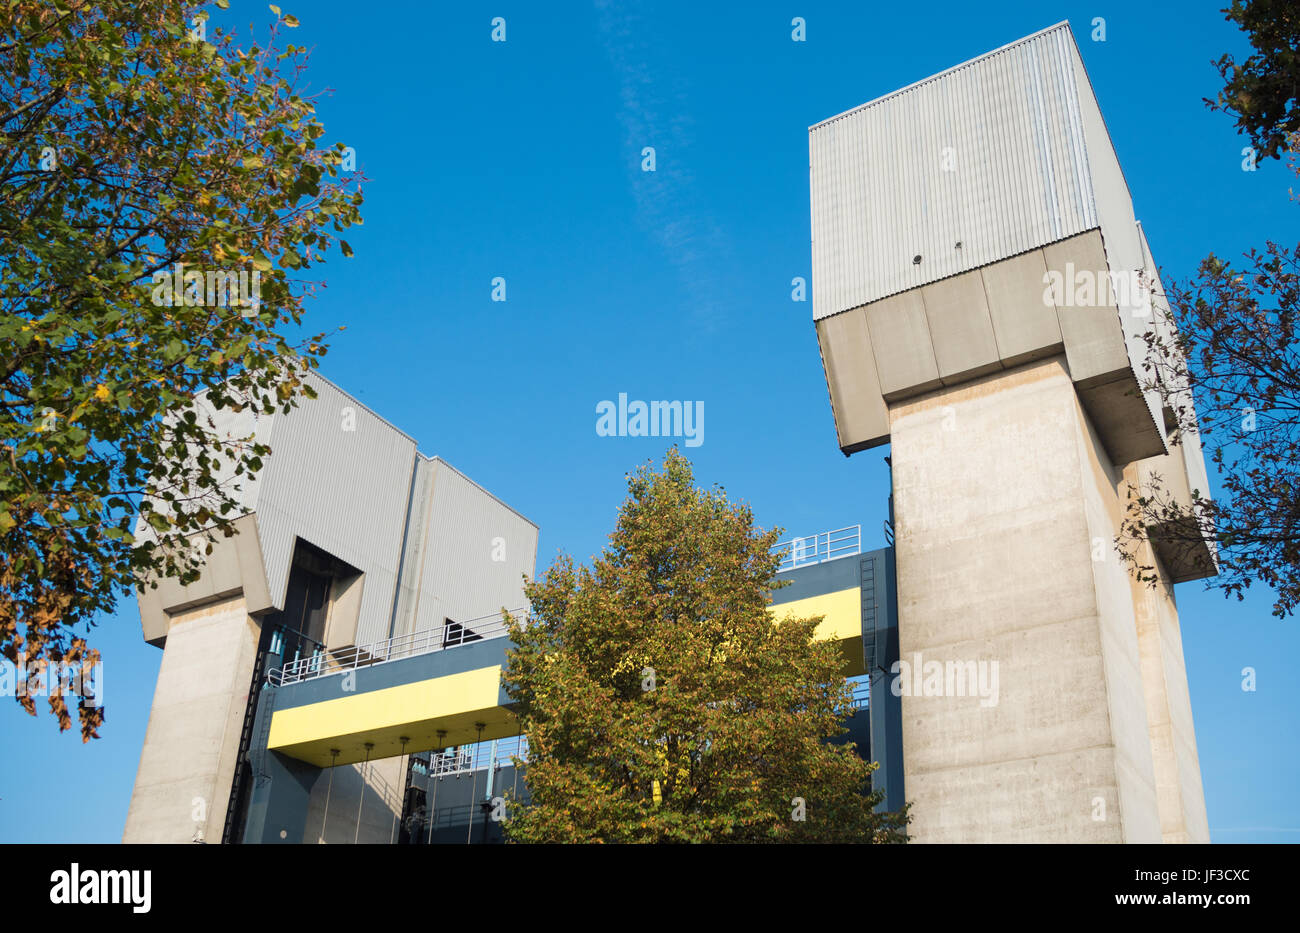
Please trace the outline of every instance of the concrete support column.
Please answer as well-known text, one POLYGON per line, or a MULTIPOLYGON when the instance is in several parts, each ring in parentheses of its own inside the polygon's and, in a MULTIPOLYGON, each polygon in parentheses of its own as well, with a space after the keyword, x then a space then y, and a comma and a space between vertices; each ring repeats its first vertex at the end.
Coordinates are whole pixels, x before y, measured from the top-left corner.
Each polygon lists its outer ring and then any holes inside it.
POLYGON ((220 843, 260 631, 258 623, 248 616, 242 594, 178 613, 170 618, 154 699, 123 836, 124 843, 220 843))
MULTIPOLYGON (((1162 836, 1165 843, 1210 843, 1210 839, 1174 589, 1163 564, 1147 544, 1138 555, 1144 565, 1156 567, 1160 581, 1155 588, 1131 579, 1136 616, 1162 836)), ((1139 482, 1135 464, 1125 471, 1125 484, 1139 482)))
POLYGON ((1111 544, 1119 524, 1121 472, 1113 466, 1079 401, 1063 357, 1053 357, 890 405, 897 560, 905 787, 914 808, 913 838, 922 842, 1159 842, 1161 830, 1132 588, 1111 544))

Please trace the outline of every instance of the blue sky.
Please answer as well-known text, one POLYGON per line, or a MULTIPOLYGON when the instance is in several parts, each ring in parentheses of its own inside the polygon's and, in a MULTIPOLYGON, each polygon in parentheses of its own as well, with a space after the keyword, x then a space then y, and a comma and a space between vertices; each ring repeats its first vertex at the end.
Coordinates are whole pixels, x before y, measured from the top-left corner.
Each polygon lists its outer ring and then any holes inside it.
MULTIPOLYGON (((1210 60, 1247 44, 1211 3, 838 4, 795 0, 712 8, 705 4, 354 4, 280 4, 303 22, 292 40, 312 47, 312 83, 335 91, 319 105, 331 141, 350 144, 368 178, 363 226, 347 234, 356 257, 333 259, 323 273, 329 286, 308 307, 311 330, 348 328, 334 339, 322 373, 541 525, 540 571, 560 548, 583 560, 601 548, 623 496, 625 472, 664 453, 661 439, 596 436, 595 405, 618 396, 705 401, 704 444, 689 451, 699 478, 751 503, 760 521, 799 535, 861 522, 866 547, 879 546, 888 490, 884 448, 845 458, 838 450, 809 304, 791 302, 791 278, 810 275, 807 126, 1068 17, 1073 27, 1141 219, 1165 276, 1186 276, 1207 251, 1232 257, 1272 236, 1289 242, 1298 230, 1284 167, 1241 172, 1241 141, 1227 118, 1202 105, 1221 85, 1210 60), (488 41, 494 16, 506 18, 507 42, 488 41), (656 147, 657 172, 639 170, 643 146, 656 147), (489 300, 495 276, 507 279, 507 302, 489 300), (807 42, 789 38, 795 15, 807 20, 807 42), (1107 21, 1104 43, 1088 38, 1098 15, 1107 21)), ((1300 650, 1297 622, 1272 619, 1266 592, 1232 603, 1189 582, 1177 594, 1210 825, 1215 842, 1299 842, 1300 684, 1284 667, 1300 650), (1242 692, 1241 670, 1256 668, 1258 691, 1242 692)), ((128 597, 94 634, 105 659, 106 727, 92 745, 0 702, 0 841, 118 841, 123 827, 161 653, 142 642, 134 600, 128 597)), ((210 25, 268 19, 265 4, 234 0, 210 25)))

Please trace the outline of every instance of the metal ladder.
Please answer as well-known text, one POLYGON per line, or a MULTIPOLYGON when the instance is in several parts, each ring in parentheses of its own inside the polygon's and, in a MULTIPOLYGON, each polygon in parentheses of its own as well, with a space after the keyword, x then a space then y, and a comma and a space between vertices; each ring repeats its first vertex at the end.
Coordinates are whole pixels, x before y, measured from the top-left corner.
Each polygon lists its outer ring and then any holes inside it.
POLYGON ((251 764, 248 760, 248 754, 251 744, 269 649, 276 625, 265 625, 262 629, 254 665, 236 760, 235 772, 226 811, 221 844, 232 844, 237 841, 235 837, 238 831, 236 825, 242 792, 247 780, 251 775, 251 764))

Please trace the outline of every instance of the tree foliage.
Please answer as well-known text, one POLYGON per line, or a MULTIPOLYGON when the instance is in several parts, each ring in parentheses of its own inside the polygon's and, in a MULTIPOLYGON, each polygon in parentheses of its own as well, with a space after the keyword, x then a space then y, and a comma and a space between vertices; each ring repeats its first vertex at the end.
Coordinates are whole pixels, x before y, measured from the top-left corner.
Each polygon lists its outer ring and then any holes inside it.
POLYGON ((510 840, 533 842, 694 842, 903 841, 907 817, 873 812, 882 795, 870 792, 871 765, 848 746, 825 741, 843 733, 850 697, 836 646, 812 640, 818 619, 777 619, 768 610, 779 559, 772 551, 778 531, 759 532, 747 507, 729 502, 721 489, 697 490, 690 464, 673 448, 659 472, 645 465, 629 478, 629 491, 608 546, 588 569, 561 556, 541 580, 529 582, 530 624, 511 623, 513 644, 505 679, 529 742, 529 806, 512 805, 507 831, 510 840))
POLYGON ((1300 131, 1300 6, 1293 0, 1235 0, 1224 10, 1225 18, 1246 30, 1254 52, 1240 63, 1230 54, 1223 55, 1215 64, 1226 84, 1215 101, 1207 101, 1213 109, 1224 111, 1236 117, 1238 129, 1248 136, 1257 152, 1265 157, 1276 158, 1286 149, 1288 136, 1300 131))
MULTIPOLYGON (((1300 596, 1300 248, 1269 241, 1233 262, 1210 253, 1188 281, 1173 281, 1155 303, 1167 326, 1148 333, 1145 386, 1157 388, 1177 425, 1173 436, 1198 440, 1221 481, 1218 498, 1211 498, 1209 489, 1193 489, 1190 502, 1174 493, 1166 477, 1157 477, 1146 490, 1133 490, 1118 544, 1123 557, 1142 580, 1156 584, 1159 576, 1142 547, 1157 527, 1167 546, 1192 549, 1204 538, 1217 546, 1220 573, 1208 584, 1240 599, 1255 581, 1274 589, 1274 616, 1292 615, 1300 596)), ((1292 2, 1238 1, 1225 12, 1248 31, 1256 54, 1239 66, 1227 55, 1218 63, 1227 83, 1214 108, 1233 112, 1260 152, 1274 157, 1287 152, 1292 170, 1300 173, 1296 158, 1300 115, 1294 107, 1300 73, 1300 13, 1292 2)))
MULTIPOLYGON (((248 438, 223 436, 209 414, 223 409, 286 410, 305 387, 301 377, 325 351, 321 336, 300 335, 304 300, 317 285, 307 275, 337 240, 345 256, 352 251, 337 235, 360 220, 360 181, 342 144, 323 149, 312 97, 302 86, 307 50, 280 40, 298 21, 276 9, 266 42, 240 48, 232 32, 209 21, 207 11, 165 0, 8 0, 0 5, 0 461, 0 652, 11 661, 35 665, 96 657, 74 626, 91 623, 134 584, 163 577, 195 580, 200 552, 215 534, 230 535, 237 509, 230 483, 258 467, 267 449, 248 438), (228 284, 243 274, 245 304, 231 304, 228 284), (134 535, 136 514, 144 517, 149 534, 134 535), (158 283, 183 284, 170 300, 158 283), (194 395, 206 391, 206 406, 190 408, 194 395)), ((95 736, 103 711, 81 707, 82 737, 95 736)), ((50 697, 63 729, 71 720, 62 697, 50 697)))
POLYGON ((1251 250, 1237 265, 1211 255, 1202 261, 1195 278, 1167 287, 1168 315, 1177 332, 1149 333, 1148 384, 1158 387, 1177 422, 1177 436, 1194 437, 1202 444, 1220 479, 1220 495, 1212 499, 1208 489, 1192 490, 1192 501, 1180 501, 1164 477, 1158 477, 1145 492, 1133 493, 1122 533, 1123 552, 1142 578, 1155 583, 1155 567, 1136 561, 1134 543, 1147 537, 1151 527, 1160 527, 1170 547, 1191 548, 1203 539, 1216 543, 1220 573, 1210 584, 1240 599, 1255 580, 1275 590, 1274 615, 1290 615, 1300 599, 1300 341, 1300 250, 1269 242, 1262 251, 1251 250))

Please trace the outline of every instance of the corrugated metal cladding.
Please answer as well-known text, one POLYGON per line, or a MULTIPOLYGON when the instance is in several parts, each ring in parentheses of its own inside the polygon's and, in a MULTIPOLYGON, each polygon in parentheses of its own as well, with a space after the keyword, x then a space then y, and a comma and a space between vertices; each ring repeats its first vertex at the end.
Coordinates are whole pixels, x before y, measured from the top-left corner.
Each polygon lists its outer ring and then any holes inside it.
POLYGON ((442 628, 446 619, 462 622, 497 612, 502 608, 513 609, 524 606, 523 577, 534 575, 538 535, 537 527, 439 458, 434 458, 431 496, 423 566, 419 578, 419 600, 415 620, 416 631, 442 628))
MULTIPOLYGON (((239 502, 255 519, 270 601, 277 608, 283 608, 297 540, 307 541, 361 571, 361 600, 354 643, 364 644, 419 630, 441 629, 446 619, 463 622, 525 605, 523 577, 535 573, 538 527, 440 459, 419 455, 415 441, 317 373, 306 376, 318 398, 302 399, 289 413, 254 416, 250 413, 214 412, 201 395, 194 401, 202 416, 211 417, 218 433, 240 438, 254 436, 272 449, 256 477, 230 478, 239 502)), ((149 528, 138 520, 142 535, 149 528)))
POLYGON ((417 454, 415 442, 322 377, 312 374, 307 378, 319 396, 314 400, 303 399, 289 414, 273 416, 269 441, 273 453, 267 460, 254 508, 266 566, 268 590, 277 608, 283 606, 295 540, 300 537, 356 567, 365 574, 356 640, 360 643, 388 638, 413 470, 417 454))
POLYGON ((1068 24, 1063 23, 810 128, 810 156, 815 320, 1015 255, 1100 225, 1080 104, 1082 94, 1095 106, 1086 78, 1080 87, 1081 60, 1068 24))
POLYGON ((405 635, 414 631, 414 618, 419 596, 418 584, 422 571, 428 536, 434 461, 419 455, 416 462, 411 492, 398 584, 398 590, 392 625, 392 635, 405 635))
MULTIPOLYGON (((195 396, 193 407, 200 421, 216 436, 226 441, 244 441, 250 438, 255 442, 265 443, 269 436, 270 416, 257 416, 249 408, 238 412, 230 408, 216 409, 208 399, 207 392, 195 396)), ((261 479, 261 473, 235 475, 233 460, 223 460, 221 469, 215 471, 215 478, 224 491, 235 501, 244 513, 254 508, 261 479)), ((137 518, 134 535, 139 539, 154 538, 156 534, 140 514, 137 518)), ((156 499, 154 506, 161 511, 167 507, 165 502, 156 499)))

